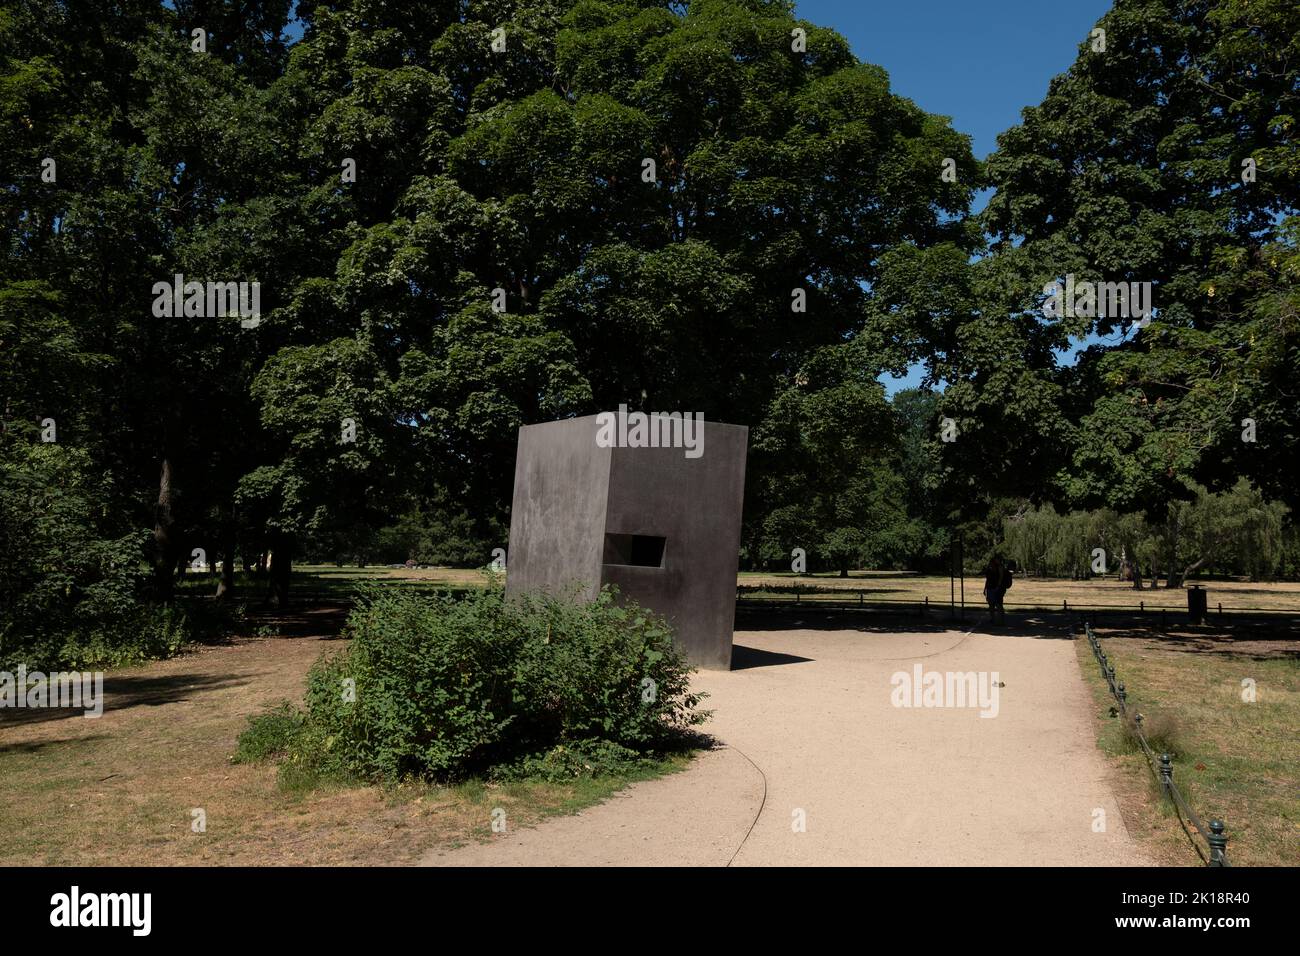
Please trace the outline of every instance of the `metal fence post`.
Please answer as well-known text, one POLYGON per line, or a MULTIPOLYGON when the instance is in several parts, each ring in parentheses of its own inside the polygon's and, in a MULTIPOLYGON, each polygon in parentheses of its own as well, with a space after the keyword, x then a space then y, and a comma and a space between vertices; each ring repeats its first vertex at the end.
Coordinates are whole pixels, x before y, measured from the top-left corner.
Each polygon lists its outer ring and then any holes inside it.
POLYGON ((1159 772, 1162 785, 1167 793, 1172 787, 1173 770, 1169 753, 1163 753, 1160 758, 1160 765, 1159 772))
POLYGON ((1224 823, 1218 819, 1212 819, 1209 826, 1212 833, 1206 838, 1211 850, 1209 865, 1222 867, 1227 866, 1226 853, 1227 837, 1224 833, 1224 823))

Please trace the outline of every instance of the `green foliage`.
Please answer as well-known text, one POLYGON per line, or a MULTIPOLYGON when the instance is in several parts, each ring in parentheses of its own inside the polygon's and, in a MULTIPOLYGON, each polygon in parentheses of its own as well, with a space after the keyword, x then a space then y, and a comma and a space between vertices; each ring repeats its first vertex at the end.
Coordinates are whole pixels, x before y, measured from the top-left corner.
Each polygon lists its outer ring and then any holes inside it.
POLYGON ((504 780, 527 779, 560 782, 581 778, 621 775, 637 769, 646 769, 656 766, 659 761, 645 753, 607 740, 589 740, 557 745, 543 754, 527 756, 512 764, 508 764, 494 770, 493 777, 504 780))
MULTIPOLYGON (((796 546, 817 566, 937 567, 957 529, 972 553, 996 546, 1006 502, 1134 514, 1181 531, 1148 547, 1171 567, 1213 537, 1278 538, 1268 507, 1238 531, 1168 510, 1247 480, 1268 499, 1296 505, 1300 289, 1300 149, 1296 142, 1300 15, 1292 0, 1118 0, 1104 18, 1107 52, 1081 45, 1077 59, 981 165, 964 134, 892 91, 884 70, 856 60, 838 33, 799 20, 785 0, 526 0, 508 3, 259 2, 234 6, 133 0, 96 7, 90 32, 70 5, 8 3, 0 16, 0 217, 9 238, 0 265, 0 455, 5 472, 0 647, 35 646, 38 625, 103 650, 131 643, 124 623, 144 601, 141 548, 155 564, 150 589, 164 600, 192 547, 226 557, 482 564, 504 540, 518 426, 619 406, 689 411, 753 426, 744 546, 750 565, 786 564, 796 546), (1067 274, 1155 282, 1157 314, 1140 332, 1122 321, 1042 316, 1043 284, 1067 274), (149 312, 149 289, 179 272, 188 279, 260 281, 263 317, 255 329, 226 317, 160 319, 149 312), (927 397, 884 401, 876 377, 923 362, 927 397), (61 452, 35 448, 44 417, 57 419, 61 452), (193 54, 188 30, 197 17, 209 31, 209 55, 193 54), (985 214, 969 216, 970 199, 982 185, 995 190, 985 214), (1072 366, 1060 356, 1088 335, 1097 340, 1072 366), (936 441, 940 417, 955 419, 958 441, 936 441), (793 27, 807 29, 807 51, 791 50, 793 27), (955 183, 936 174, 946 157, 957 161, 955 183), (494 27, 505 26, 506 50, 489 50, 494 27), (41 178, 45 158, 57 159, 57 182, 41 178), (791 312, 793 289, 806 292, 806 312, 791 312), (1244 418, 1256 422, 1257 441, 1241 441, 1244 418)), ((1300 567, 1286 529, 1247 574, 1300 567)), ((171 647, 170 623, 148 645, 171 647)))
MULTIPOLYGON (((410 776, 447 780, 493 770, 566 776, 588 767, 592 772, 675 746, 684 732, 707 718, 697 707, 702 697, 689 691, 688 668, 663 622, 633 605, 619 605, 608 591, 588 605, 543 597, 512 603, 498 589, 462 596, 425 597, 374 588, 366 593, 347 624, 353 642, 344 652, 322 658, 310 673, 303 722, 289 749, 285 772, 298 778, 344 777, 393 782, 410 776)), ((264 729, 260 724, 247 745, 254 750, 264 729)))
POLYGON ((302 715, 287 700, 266 712, 249 718, 249 727, 239 736, 236 753, 231 757, 232 763, 257 763, 284 755, 302 729, 302 715))
POLYGON ((1070 422, 1070 461, 1044 463, 1037 477, 1072 504, 1157 514, 1191 482, 1226 490, 1244 476, 1271 495, 1294 505, 1296 484, 1284 475, 1296 456, 1298 408, 1290 382, 1299 369, 1295 216, 1300 209, 1300 147, 1295 134, 1300 105, 1300 7, 1288 0, 1228 0, 1191 4, 1177 0, 1118 0, 1098 24, 1107 32, 1104 53, 1083 42, 1073 67, 1053 80, 1043 103, 1025 110, 1022 124, 1002 134, 987 167, 996 190, 983 217, 996 251, 987 268, 1009 274, 1023 294, 1072 272, 1079 279, 1152 281, 1155 313, 1149 326, 1139 331, 1121 317, 1082 318, 1041 323, 1055 339, 1092 333, 1108 338, 1068 370, 1040 352, 1035 373, 1062 422, 1070 422), (1257 422, 1257 441, 1241 440, 1246 417, 1257 422))
POLYGON ((45 669, 129 666, 175 654, 187 643, 217 639, 231 630, 240 611, 199 597, 164 605, 149 598, 143 531, 131 530, 114 510, 117 489, 97 471, 87 450, 57 442, 6 441, 0 436, 0 667, 10 669, 20 663, 45 669))
POLYGON ((1090 576, 1094 548, 1106 550, 1107 573, 1119 574, 1122 561, 1136 562, 1148 578, 1155 570, 1166 576, 1170 586, 1177 586, 1193 572, 1248 576, 1252 580, 1272 580, 1282 567, 1287 547, 1285 531, 1286 505, 1268 501, 1244 479, 1227 492, 1214 494, 1199 486, 1190 490, 1190 498, 1171 501, 1158 519, 1104 510, 1058 514, 1052 506, 1023 509, 1005 520, 1002 551, 1027 573, 1040 576, 1090 576))
POLYGON ((775 398, 753 440, 753 455, 760 477, 752 483, 762 523, 751 532, 750 562, 789 566, 791 549, 802 547, 809 557, 809 571, 828 566, 844 573, 851 567, 898 567, 923 550, 926 527, 908 514, 908 494, 899 466, 898 424, 881 386, 860 362, 860 351, 844 347, 828 347, 815 353, 775 398))
POLYGON ((29 444, 0 443, 0 666, 58 667, 117 666, 174 654, 191 636, 184 612, 140 603, 143 571, 140 533, 114 536, 115 523, 107 515, 112 490, 94 476, 90 457, 83 451, 53 443, 29 444))

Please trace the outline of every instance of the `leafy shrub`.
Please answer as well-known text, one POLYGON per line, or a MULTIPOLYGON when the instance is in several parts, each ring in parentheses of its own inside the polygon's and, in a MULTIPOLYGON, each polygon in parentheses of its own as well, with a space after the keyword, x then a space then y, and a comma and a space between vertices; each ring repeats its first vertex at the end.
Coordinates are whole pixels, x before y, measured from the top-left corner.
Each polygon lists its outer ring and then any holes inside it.
POLYGON ((239 738, 237 752, 232 758, 233 763, 256 763, 284 754, 294 740, 302 726, 302 715, 286 700, 269 712, 249 718, 249 726, 239 738))
POLYGON ((34 669, 117 667, 173 655, 187 642, 227 631, 229 611, 215 607, 215 602, 187 602, 184 608, 146 602, 145 530, 121 526, 105 517, 114 512, 111 488, 95 471, 87 454, 78 448, 51 443, 23 445, 0 441, 0 669, 14 670, 20 663, 34 669))
POLYGON ((303 725, 290 747, 286 766, 297 774, 352 777, 389 782, 412 776, 446 780, 502 768, 530 766, 555 776, 602 772, 615 765, 677 745, 689 728, 708 719, 697 707, 702 697, 689 691, 689 667, 672 643, 670 629, 661 619, 634 605, 620 605, 607 590, 594 603, 578 604, 543 596, 508 602, 499 588, 466 595, 418 595, 393 589, 368 589, 349 620, 350 648, 318 661, 310 672, 303 725))
POLYGON ((125 615, 65 633, 56 652, 60 665, 75 668, 108 668, 138 665, 147 661, 174 656, 190 639, 190 623, 186 613, 178 607, 146 604, 138 606, 125 615))
POLYGON ((561 782, 578 778, 620 774, 639 767, 649 767, 656 762, 654 758, 622 745, 607 740, 590 740, 557 745, 545 753, 530 755, 514 763, 493 769, 492 777, 502 780, 526 779, 561 782))

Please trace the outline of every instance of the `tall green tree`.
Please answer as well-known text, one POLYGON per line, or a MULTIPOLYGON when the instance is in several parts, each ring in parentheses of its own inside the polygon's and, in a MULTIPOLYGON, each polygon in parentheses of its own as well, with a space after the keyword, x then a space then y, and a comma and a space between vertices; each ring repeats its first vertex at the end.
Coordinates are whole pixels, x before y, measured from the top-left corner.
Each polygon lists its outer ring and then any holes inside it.
POLYGON ((996 253, 1028 280, 1047 283, 1073 273, 1078 280, 1152 282, 1154 311, 1148 326, 1113 315, 1046 322, 1071 335, 1101 336, 1073 368, 1057 376, 1064 394, 1056 401, 1072 428, 1070 462, 1057 474, 1058 487, 1070 501, 1160 511, 1170 498, 1191 498, 1195 482, 1231 488, 1242 475, 1294 503, 1296 485, 1283 476, 1294 467, 1296 448, 1297 295, 1295 217, 1300 207, 1300 147, 1295 138, 1300 92, 1300 8, 1287 0, 1119 0, 1098 23, 1105 41, 1086 40, 1073 67, 1053 81, 1042 104, 1025 110, 1022 124, 1003 134, 987 168, 995 191, 984 218, 996 253))

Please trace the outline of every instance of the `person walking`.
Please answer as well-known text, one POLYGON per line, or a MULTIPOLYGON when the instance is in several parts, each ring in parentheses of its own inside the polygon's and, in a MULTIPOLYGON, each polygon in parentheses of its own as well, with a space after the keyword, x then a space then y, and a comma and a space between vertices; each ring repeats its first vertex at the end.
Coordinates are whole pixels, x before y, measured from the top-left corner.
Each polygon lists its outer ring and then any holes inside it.
POLYGON ((1007 587, 1007 571, 1000 555, 995 554, 991 560, 986 571, 984 593, 989 606, 989 623, 998 623, 1005 620, 1005 611, 1003 605, 1003 600, 1007 587))

